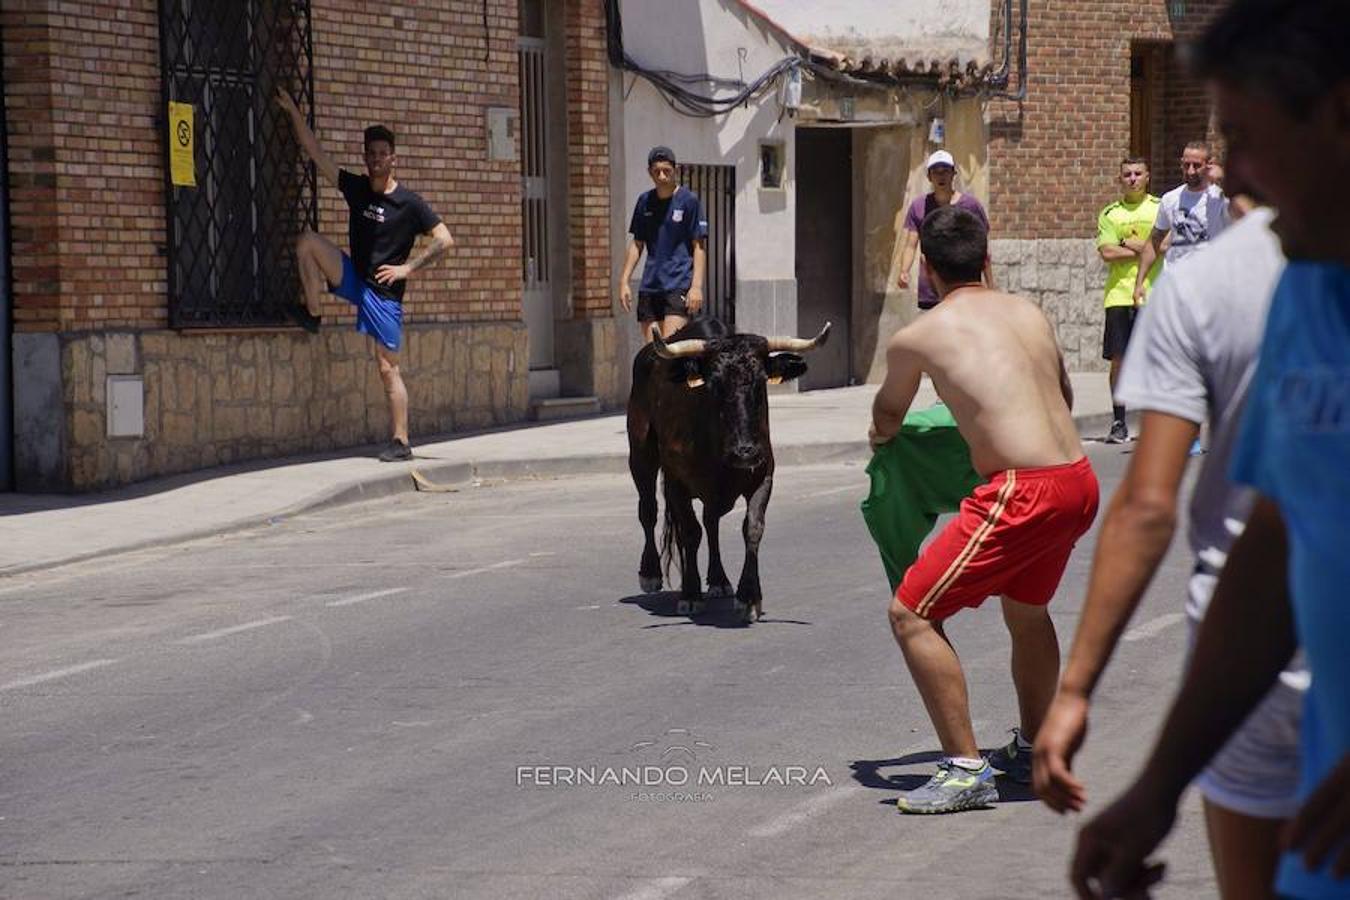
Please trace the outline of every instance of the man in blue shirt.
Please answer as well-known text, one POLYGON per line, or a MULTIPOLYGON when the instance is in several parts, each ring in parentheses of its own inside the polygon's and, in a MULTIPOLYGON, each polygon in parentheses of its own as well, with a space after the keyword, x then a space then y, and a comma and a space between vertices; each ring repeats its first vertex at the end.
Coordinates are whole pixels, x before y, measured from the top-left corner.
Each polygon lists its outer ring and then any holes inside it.
POLYGON ((1230 145, 1228 168, 1280 210, 1273 225, 1290 263, 1276 290, 1233 461, 1233 478, 1259 493, 1244 533, 1233 546, 1201 628, 1186 679, 1145 769, 1129 789, 1081 831, 1071 875, 1080 898, 1142 896, 1162 875, 1162 865, 1146 860, 1172 827, 1179 797, 1191 779, 1262 697, 1301 642, 1312 677, 1302 724, 1301 807, 1285 834, 1286 851, 1274 886, 1251 886, 1287 898, 1350 898, 1350 557, 1345 536, 1345 509, 1350 506, 1350 217, 1350 182, 1324 176, 1350 167, 1350 22, 1343 0, 1235 0, 1213 23, 1196 49, 1197 68, 1210 82, 1221 127, 1230 145))
POLYGON ((648 255, 639 288, 637 315, 644 340, 649 341, 653 324, 660 323, 662 336, 667 338, 685 324, 702 307, 707 233, 707 221, 697 194, 678 184, 675 155, 668 147, 656 146, 648 154, 648 171, 655 187, 640 196, 635 206, 629 230, 634 238, 627 251, 620 281, 620 298, 625 312, 632 309, 631 277, 645 248, 648 255))

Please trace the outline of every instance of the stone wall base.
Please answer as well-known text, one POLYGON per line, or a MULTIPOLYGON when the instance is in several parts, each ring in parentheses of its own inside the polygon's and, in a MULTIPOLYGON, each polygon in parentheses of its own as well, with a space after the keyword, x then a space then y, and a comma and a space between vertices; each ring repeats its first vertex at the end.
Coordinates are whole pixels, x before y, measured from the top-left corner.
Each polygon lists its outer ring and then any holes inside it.
POLYGON ((560 371, 563 396, 595 396, 606 409, 617 408, 627 402, 632 355, 624 352, 627 343, 623 328, 636 332, 636 326, 628 319, 606 317, 555 321, 555 343, 556 365, 560 371))
MULTIPOLYGON (((98 489, 216 465, 382 442, 390 436, 388 406, 369 338, 348 328, 330 328, 315 336, 294 332, 201 334, 170 331, 16 335, 16 408, 29 413, 16 419, 16 488, 21 491, 98 489), (136 374, 144 379, 144 436, 108 438, 105 381, 111 374, 136 374), (44 396, 60 397, 57 406, 32 402, 44 396)), ((415 324, 406 328, 401 364, 409 395, 411 432, 414 438, 523 420, 528 410, 527 335, 523 323, 415 324)))
POLYGON ((1055 327, 1068 371, 1106 371, 1108 365, 1101 357, 1103 322, 1103 298, 1106 270, 1092 239, 997 239, 989 242, 996 283, 1000 289, 1025 296, 1037 303, 1055 327))

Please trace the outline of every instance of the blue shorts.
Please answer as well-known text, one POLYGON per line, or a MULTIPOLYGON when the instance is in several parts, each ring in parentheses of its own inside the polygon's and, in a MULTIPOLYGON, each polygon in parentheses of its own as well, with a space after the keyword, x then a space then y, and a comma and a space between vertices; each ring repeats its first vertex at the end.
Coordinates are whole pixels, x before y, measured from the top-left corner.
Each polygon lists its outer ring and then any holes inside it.
POLYGON ((330 287, 331 292, 353 304, 357 309, 356 327, 359 332, 369 335, 390 351, 397 352, 401 344, 402 305, 398 302, 385 297, 373 290, 358 274, 350 257, 342 253, 343 275, 341 283, 335 287, 330 287))

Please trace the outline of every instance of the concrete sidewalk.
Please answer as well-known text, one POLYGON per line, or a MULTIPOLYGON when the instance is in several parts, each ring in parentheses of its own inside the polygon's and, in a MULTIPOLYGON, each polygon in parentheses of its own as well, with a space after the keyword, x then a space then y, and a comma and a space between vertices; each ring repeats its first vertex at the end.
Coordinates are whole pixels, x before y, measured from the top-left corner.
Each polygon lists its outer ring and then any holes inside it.
MULTIPOLYGON (((303 457, 225 467, 158 479, 95 495, 0 495, 0 577, 147 547, 173 543, 266 524, 320 508, 415 490, 412 469, 438 485, 468 484, 476 480, 627 472, 625 421, 622 412, 581 420, 525 425, 415 444, 413 462, 384 464, 365 453, 303 457)), ((875 384, 830 390, 775 394, 770 397, 773 444, 778 465, 867 459, 866 436, 875 384)), ((1097 436, 1109 424, 1110 398, 1105 373, 1080 373, 1071 376, 1076 398, 1075 417, 1084 436, 1097 436)), ((915 409, 932 404, 936 397, 926 379, 914 403, 915 409)))

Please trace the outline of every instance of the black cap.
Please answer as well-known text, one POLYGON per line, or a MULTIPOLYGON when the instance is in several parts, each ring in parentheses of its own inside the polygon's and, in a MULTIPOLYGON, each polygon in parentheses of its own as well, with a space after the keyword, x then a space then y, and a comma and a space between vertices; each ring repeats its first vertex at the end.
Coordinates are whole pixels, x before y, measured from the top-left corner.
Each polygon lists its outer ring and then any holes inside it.
POLYGON ((647 160, 648 168, 650 168, 658 162, 665 161, 676 165, 676 158, 674 152, 668 147, 660 145, 652 148, 649 152, 647 160))

